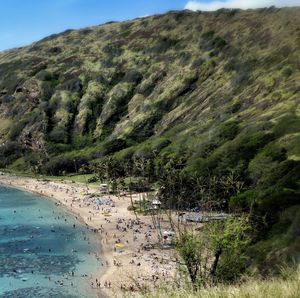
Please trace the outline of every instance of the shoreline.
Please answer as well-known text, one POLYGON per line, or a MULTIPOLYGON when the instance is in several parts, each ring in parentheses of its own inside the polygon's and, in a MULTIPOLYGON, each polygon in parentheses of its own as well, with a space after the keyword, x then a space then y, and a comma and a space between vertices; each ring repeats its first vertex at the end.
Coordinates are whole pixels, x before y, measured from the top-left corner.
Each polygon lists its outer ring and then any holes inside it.
MULTIPOLYGON (((97 237, 101 246, 97 252, 101 260, 104 265, 95 278, 101 281, 101 286, 93 289, 98 297, 121 297, 126 293, 138 293, 141 287, 150 289, 156 286, 162 280, 166 281, 174 276, 175 272, 175 267, 171 260, 172 252, 158 249, 143 250, 143 245, 156 243, 155 237, 156 231, 152 230, 151 216, 138 215, 140 220, 136 221, 135 216, 132 212, 127 209, 130 204, 130 198, 125 196, 120 198, 110 195, 101 195, 101 199, 106 202, 111 202, 110 205, 102 205, 101 209, 88 201, 87 196, 97 192, 97 187, 93 186, 87 186, 80 183, 73 183, 65 180, 61 181, 48 181, 25 177, 6 174, 0 176, 0 185, 16 188, 23 191, 27 191, 51 200, 76 217, 76 219, 97 233, 97 237)), ((134 195, 134 199, 138 199, 138 195, 134 195)))
MULTIPOLYGON (((52 201, 58 207, 63 209, 63 211, 74 217, 80 224, 84 226, 85 225, 90 227, 88 228, 94 228, 86 222, 80 213, 77 213, 66 205, 61 203, 61 201, 54 197, 39 192, 31 189, 26 189, 28 188, 24 187, 18 185, 5 183, 0 179, 0 186, 17 189, 18 190, 27 192, 44 199, 52 201)), ((94 256, 98 259, 100 256, 102 264, 103 262, 104 264, 106 260, 104 255, 102 251, 102 245, 99 250, 97 248, 97 256, 94 256)), ((106 267, 102 266, 102 268, 97 272, 97 276, 95 276, 91 275, 91 280, 95 280, 98 276, 99 275, 103 276, 106 272, 106 267)), ((104 293, 103 289, 98 289, 97 293, 97 297, 109 297, 104 293)), ((101 245, 101 240, 101 238, 95 236, 97 244, 97 245, 101 245)), ((5 177, 9 179, 13 177, 15 177, 12 175, 8 175, 4 174, 6 175, 0 176, 0 177, 7 176, 5 177)), ((16 177, 20 178, 20 176, 14 176, 16 177)), ((33 179, 33 180, 38 181, 37 179, 33 179)))

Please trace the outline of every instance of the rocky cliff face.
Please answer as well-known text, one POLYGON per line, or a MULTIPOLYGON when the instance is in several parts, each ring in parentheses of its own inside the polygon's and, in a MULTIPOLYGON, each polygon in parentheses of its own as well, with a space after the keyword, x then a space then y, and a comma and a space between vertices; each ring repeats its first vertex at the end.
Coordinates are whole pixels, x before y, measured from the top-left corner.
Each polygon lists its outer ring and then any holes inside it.
MULTIPOLYGON (((3 144, 13 143, 19 153, 29 150, 40 151, 47 156, 68 155, 73 157, 84 156, 91 161, 100 156, 129 148, 126 152, 144 152, 156 150, 156 154, 175 155, 184 148, 187 159, 192 161, 209 156, 233 142, 237 142, 250 132, 260 132, 262 136, 271 135, 270 140, 262 142, 261 148, 270 142, 284 147, 288 158, 295 160, 300 159, 300 118, 299 101, 300 79, 300 12, 299 8, 281 9, 265 9, 244 11, 234 10, 222 10, 212 13, 182 11, 149 17, 121 23, 112 23, 80 30, 69 30, 46 38, 29 46, 5 52, 0 55, 0 137, 3 144)), ((13 153, 14 157, 2 162, 2 167, 11 164, 22 155, 13 153)), ((252 157, 258 152, 256 147, 252 157)))

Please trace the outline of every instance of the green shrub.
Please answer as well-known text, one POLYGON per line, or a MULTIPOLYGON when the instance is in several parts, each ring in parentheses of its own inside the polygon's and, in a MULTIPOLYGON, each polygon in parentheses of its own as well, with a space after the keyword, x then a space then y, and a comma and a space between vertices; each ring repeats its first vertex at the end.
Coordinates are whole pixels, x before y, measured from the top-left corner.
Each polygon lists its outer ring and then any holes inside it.
POLYGON ((88 183, 94 183, 100 180, 95 176, 92 177, 87 180, 88 183))
POLYGON ((257 193, 255 190, 251 189, 243 192, 235 196, 231 197, 229 202, 229 206, 231 209, 231 210, 240 212, 241 211, 248 211, 253 203, 255 203, 255 199, 257 198, 257 193))
POLYGON ((60 156, 56 157, 53 157, 52 159, 45 163, 44 168, 43 166, 42 170, 45 174, 57 176, 55 175, 62 175, 65 173, 77 173, 82 165, 86 164, 88 163, 86 159, 84 158, 78 158, 76 159, 60 156))
POLYGON ((161 37, 159 41, 157 41, 156 45, 150 49, 151 52, 156 54, 160 54, 164 53, 168 50, 176 45, 179 41, 175 39, 165 36, 163 37, 161 37))
POLYGON ((54 143, 61 143, 65 144, 68 143, 69 136, 66 130, 62 128, 57 127, 53 129, 49 135, 49 140, 54 143))
POLYGON ((218 137, 224 140, 231 140, 235 138, 239 131, 238 121, 229 121, 219 126, 218 137))
POLYGON ((66 152, 71 150, 72 148, 73 147, 69 144, 58 143, 48 142, 47 142, 46 145, 47 151, 51 154, 58 154, 66 152))
POLYGON ((291 66, 287 66, 282 69, 282 74, 284 77, 288 77, 292 75, 293 71, 292 67, 291 66))
POLYGON ((27 125, 30 126, 37 122, 41 121, 43 116, 38 108, 36 108, 31 112, 24 114, 22 118, 19 120, 17 119, 10 129, 8 136, 10 140, 16 140, 23 130, 27 125))
POLYGON ((46 70, 42 70, 39 72, 34 76, 39 80, 42 81, 51 81, 53 77, 52 78, 52 73, 46 70))
POLYGON ((141 81, 143 77, 141 73, 138 71, 134 69, 130 70, 124 75, 123 82, 124 80, 124 82, 137 84, 141 81))
POLYGON ((30 167, 34 167, 34 166, 38 165, 41 160, 42 157, 40 153, 39 152, 29 151, 30 152, 26 152, 26 154, 24 156, 24 161, 29 164, 30 167))
POLYGON ((12 141, 10 141, 0 146, 0 167, 4 168, 5 167, 10 164, 17 159, 22 156, 23 151, 22 148, 18 142, 12 141))
POLYGON ((127 147, 127 144, 125 140, 123 139, 112 139, 114 140, 107 141, 103 143, 103 153, 104 155, 108 155, 121 150, 127 147))
POLYGON ((297 133, 299 132, 300 122, 300 117, 299 117, 293 112, 291 113, 289 113, 282 116, 275 125, 273 129, 274 133, 277 136, 275 137, 280 137, 286 134, 291 133, 297 133))
POLYGON ((21 120, 14 124, 10 129, 8 136, 10 140, 16 140, 17 138, 23 130, 27 124, 27 122, 24 118, 24 120, 21 120))

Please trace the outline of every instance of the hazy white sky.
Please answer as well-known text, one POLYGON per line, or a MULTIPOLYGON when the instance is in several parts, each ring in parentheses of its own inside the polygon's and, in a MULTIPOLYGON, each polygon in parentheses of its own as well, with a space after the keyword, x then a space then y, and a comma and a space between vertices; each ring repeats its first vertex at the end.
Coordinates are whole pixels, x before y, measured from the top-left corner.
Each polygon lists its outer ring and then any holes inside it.
POLYGON ((300 6, 300 0, 234 0, 216 1, 214 0, 210 1, 206 1, 195 0, 191 1, 188 1, 186 5, 185 4, 185 9, 194 10, 213 11, 222 8, 239 8, 243 9, 252 8, 257 8, 273 6, 279 7, 292 6, 300 6))

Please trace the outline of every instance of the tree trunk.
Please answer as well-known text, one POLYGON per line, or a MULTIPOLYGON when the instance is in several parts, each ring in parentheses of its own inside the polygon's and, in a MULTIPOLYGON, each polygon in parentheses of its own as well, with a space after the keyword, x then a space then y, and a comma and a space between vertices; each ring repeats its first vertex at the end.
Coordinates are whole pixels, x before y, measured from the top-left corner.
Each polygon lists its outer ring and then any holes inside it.
POLYGON ((222 249, 218 249, 215 254, 215 258, 210 271, 210 275, 213 277, 215 276, 219 260, 220 257, 222 252, 222 249))
POLYGON ((189 273, 192 285, 194 290, 197 288, 196 282, 197 280, 198 266, 195 264, 187 264, 187 268, 189 273))

